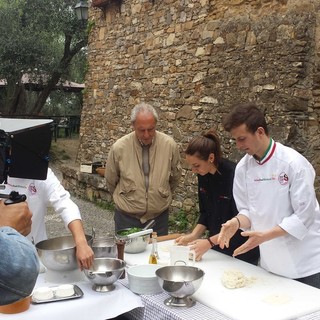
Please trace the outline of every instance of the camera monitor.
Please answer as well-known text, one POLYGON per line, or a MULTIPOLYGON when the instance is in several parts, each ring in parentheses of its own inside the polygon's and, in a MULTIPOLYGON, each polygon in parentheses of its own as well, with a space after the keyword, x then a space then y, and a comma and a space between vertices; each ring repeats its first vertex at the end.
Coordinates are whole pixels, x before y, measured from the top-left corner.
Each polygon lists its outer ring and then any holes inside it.
POLYGON ((19 178, 42 180, 46 180, 49 161, 49 153, 51 142, 53 120, 45 119, 22 119, 0 118, 0 183, 6 182, 7 176, 19 178))

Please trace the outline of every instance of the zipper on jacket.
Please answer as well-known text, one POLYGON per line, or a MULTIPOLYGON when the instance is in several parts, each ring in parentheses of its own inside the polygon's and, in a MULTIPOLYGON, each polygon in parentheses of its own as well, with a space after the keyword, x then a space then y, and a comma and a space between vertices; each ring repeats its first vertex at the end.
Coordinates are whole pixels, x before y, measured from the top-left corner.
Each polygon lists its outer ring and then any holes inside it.
POLYGON ((146 208, 145 212, 147 213, 148 205, 148 194, 147 190, 145 194, 146 204, 146 208))

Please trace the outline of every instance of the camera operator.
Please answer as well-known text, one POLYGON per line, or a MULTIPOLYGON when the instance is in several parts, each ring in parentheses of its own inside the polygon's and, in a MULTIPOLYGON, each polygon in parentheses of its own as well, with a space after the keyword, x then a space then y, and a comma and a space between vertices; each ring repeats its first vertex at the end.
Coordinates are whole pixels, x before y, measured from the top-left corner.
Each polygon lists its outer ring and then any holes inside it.
POLYGON ((30 233, 32 213, 30 211, 26 202, 9 205, 5 205, 3 201, 0 201, 0 254, 1 258, 0 263, 0 306, 12 303, 20 300, 30 295, 35 285, 39 270, 39 264, 37 254, 35 249, 31 242, 24 237, 30 233))

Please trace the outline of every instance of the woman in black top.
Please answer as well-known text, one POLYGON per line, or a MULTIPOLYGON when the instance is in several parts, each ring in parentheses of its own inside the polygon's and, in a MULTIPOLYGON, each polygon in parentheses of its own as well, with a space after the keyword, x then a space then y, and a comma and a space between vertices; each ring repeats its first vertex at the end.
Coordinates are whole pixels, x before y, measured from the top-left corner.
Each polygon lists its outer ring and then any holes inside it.
MULTIPOLYGON (((188 145, 186 152, 186 159, 192 170, 198 177, 198 189, 200 216, 197 224, 191 234, 184 235, 175 240, 177 244, 188 245, 196 252, 196 259, 200 260, 203 254, 211 248, 231 256, 234 250, 245 242, 248 239, 240 235, 240 228, 230 242, 229 248, 220 249, 217 243, 218 234, 223 223, 236 216, 238 212, 236 206, 232 193, 234 173, 236 164, 222 157, 221 147, 219 139, 215 131, 212 129, 206 133, 193 139, 188 145), (201 239, 201 237, 207 229, 209 233, 209 238, 201 239)), ((256 248, 246 253, 237 257, 237 258, 253 264, 257 264, 259 257, 259 249, 256 248)))

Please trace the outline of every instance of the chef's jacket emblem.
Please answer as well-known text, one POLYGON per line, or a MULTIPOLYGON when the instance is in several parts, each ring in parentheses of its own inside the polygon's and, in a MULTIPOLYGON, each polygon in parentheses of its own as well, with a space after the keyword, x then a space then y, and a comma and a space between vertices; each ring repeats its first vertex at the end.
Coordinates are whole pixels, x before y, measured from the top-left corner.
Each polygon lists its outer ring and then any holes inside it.
POLYGON ((31 183, 28 188, 29 193, 34 194, 38 193, 37 192, 36 186, 33 184, 35 183, 31 183))
POLYGON ((278 180, 281 185, 284 185, 288 184, 289 180, 289 178, 287 174, 283 172, 279 174, 278 180))

